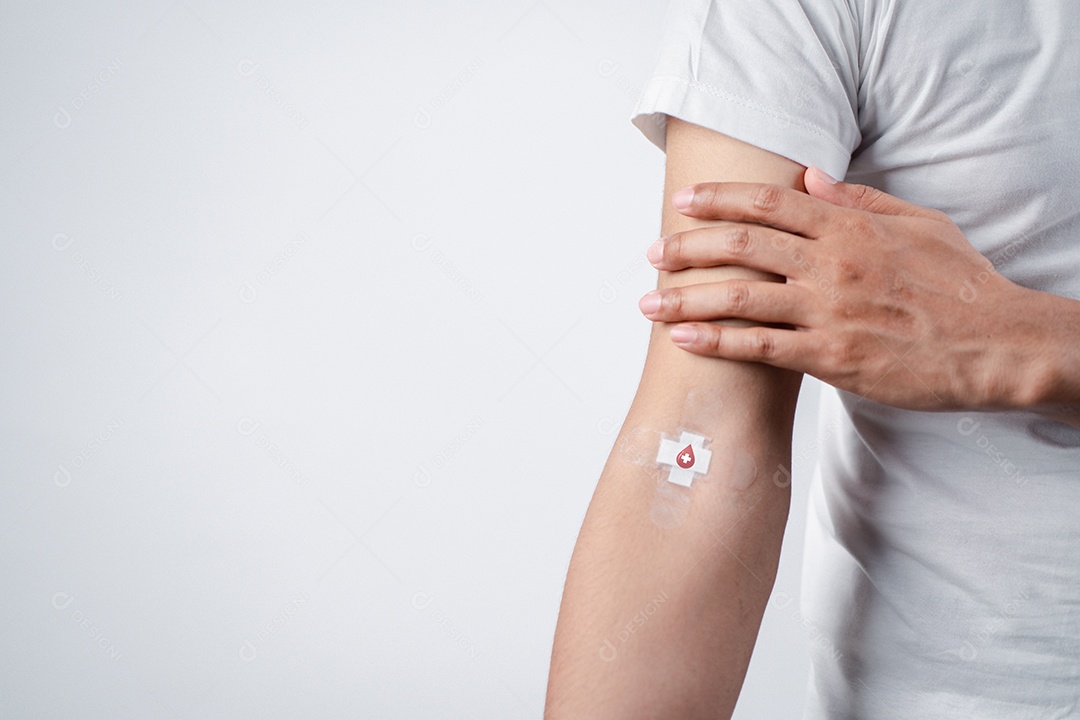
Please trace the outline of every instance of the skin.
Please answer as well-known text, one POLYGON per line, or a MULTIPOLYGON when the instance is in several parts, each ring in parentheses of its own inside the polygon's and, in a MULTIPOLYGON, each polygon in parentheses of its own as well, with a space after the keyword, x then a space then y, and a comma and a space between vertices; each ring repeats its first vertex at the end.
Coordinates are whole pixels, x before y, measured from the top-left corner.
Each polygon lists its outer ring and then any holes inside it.
POLYGON ((831 183, 793 162, 696 126, 669 118, 662 241, 650 251, 660 273, 647 358, 637 393, 588 509, 569 568, 553 648, 544 718, 727 718, 735 706, 775 574, 790 498, 786 483, 771 482, 770 468, 789 468, 794 408, 803 371, 866 397, 914 409, 1029 409, 1080 427, 1080 303, 1018 287, 993 271, 946 216, 860 186, 831 183), (717 483, 695 485, 687 519, 677 528, 663 529, 648 520, 656 487, 617 448, 628 432, 640 427, 666 433, 675 430, 688 392, 714 391, 727 411, 709 432, 715 458, 739 448, 752 454, 763 473, 748 489, 717 483), (693 189, 692 203, 675 205, 677 188, 693 189), (672 337, 677 326, 694 329, 676 344, 672 337))
POLYGON ((768 184, 699 183, 674 194, 678 211, 694 218, 723 221, 723 225, 677 232, 657 241, 647 253, 656 268, 669 271, 737 264, 785 277, 785 283, 732 279, 653 291, 641 299, 641 310, 652 320, 676 324, 669 333, 674 344, 696 355, 757 362, 813 375, 828 384, 878 402, 912 410, 1029 410, 1080 428, 1080 302, 1023 287, 1000 275, 944 213, 908 203, 867 186, 839 183, 813 167, 804 175, 807 194, 768 184), (755 327, 729 328, 708 321, 734 317, 753 322, 755 327))
MULTIPOLYGON (((546 719, 729 718, 736 702, 774 579, 790 500, 788 483, 772 481, 779 468, 790 469, 792 425, 802 374, 771 366, 687 353, 669 341, 670 325, 660 320, 653 325, 641 381, 618 439, 598 482, 571 559, 555 634, 545 710, 546 719), (618 448, 627 435, 640 428, 656 436, 677 430, 686 398, 692 392, 713 393, 725 408, 711 428, 701 428, 711 439, 714 462, 720 463, 737 449, 750 453, 761 473, 744 489, 724 482, 695 483, 686 519, 677 528, 660 527, 649 518, 657 484, 618 448), (634 622, 650 607, 654 609, 640 625, 634 622)), ((802 189, 802 165, 692 124, 669 119, 662 233, 672 234, 720 224, 678 212, 670 203, 671 193, 685 185, 719 179, 802 189)), ((750 268, 727 266, 660 271, 658 286, 665 289, 731 280, 778 281, 776 276, 750 268)))

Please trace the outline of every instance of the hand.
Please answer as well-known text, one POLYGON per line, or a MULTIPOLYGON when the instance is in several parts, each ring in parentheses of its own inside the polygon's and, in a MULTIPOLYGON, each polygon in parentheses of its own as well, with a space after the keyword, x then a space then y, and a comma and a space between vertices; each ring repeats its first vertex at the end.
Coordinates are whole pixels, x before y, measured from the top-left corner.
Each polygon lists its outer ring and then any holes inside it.
POLYGON ((1034 293, 1001 276, 943 212, 911 204, 867 186, 839 183, 811 168, 804 179, 808 194, 776 186, 740 183, 701 183, 673 194, 672 202, 683 215, 726 223, 684 231, 658 241, 648 251, 649 260, 661 271, 734 264, 782 275, 786 282, 734 280, 653 291, 641 299, 641 311, 652 320, 679 323, 670 331, 673 342, 695 354, 762 363, 807 373, 831 385, 878 402, 916 410, 984 409, 1022 407, 1040 378, 1025 378, 1041 339, 1025 305, 1034 293), (730 327, 707 322, 721 318, 740 318, 764 324, 751 327, 730 327))

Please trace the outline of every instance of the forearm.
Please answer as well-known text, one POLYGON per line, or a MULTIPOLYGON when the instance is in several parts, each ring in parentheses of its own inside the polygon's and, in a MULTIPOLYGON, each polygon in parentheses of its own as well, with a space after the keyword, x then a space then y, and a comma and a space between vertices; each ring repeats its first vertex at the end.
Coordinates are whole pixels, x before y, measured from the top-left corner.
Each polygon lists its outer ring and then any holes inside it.
MULTIPOLYGON (((739 448, 754 456, 758 473, 753 483, 742 490, 722 479, 694 485, 688 515, 677 528, 661 529, 649 519, 656 486, 630 458, 618 452, 619 442, 606 465, 588 511, 569 570, 554 646, 546 718, 712 718, 729 716, 737 698, 776 571, 789 502, 788 477, 777 469, 789 469, 791 432, 799 377, 773 368, 700 358, 673 378, 646 370, 620 437, 640 426, 678 427, 684 398, 690 390, 708 388, 729 409, 711 432, 714 460, 739 448)), ((665 329, 658 326, 653 342, 668 343, 665 329)))

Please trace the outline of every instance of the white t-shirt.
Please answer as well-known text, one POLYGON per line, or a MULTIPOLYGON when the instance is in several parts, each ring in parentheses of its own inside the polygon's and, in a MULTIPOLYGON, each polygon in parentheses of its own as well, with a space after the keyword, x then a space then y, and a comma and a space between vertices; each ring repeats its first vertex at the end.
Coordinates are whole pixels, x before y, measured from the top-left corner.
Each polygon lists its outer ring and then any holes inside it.
MULTIPOLYGON (((1073 0, 950 2, 939 0, 671 0, 657 66, 634 110, 633 123, 663 149, 665 113, 704 126, 853 182, 872 185, 912 202, 946 211, 1001 274, 1024 286, 1080 300, 1080 2, 1073 0)), ((804 570, 803 613, 829 642, 814 642, 807 718, 1080 718, 1080 432, 1031 413, 934 413, 899 410, 826 387, 819 422, 823 445, 811 492, 804 570)))

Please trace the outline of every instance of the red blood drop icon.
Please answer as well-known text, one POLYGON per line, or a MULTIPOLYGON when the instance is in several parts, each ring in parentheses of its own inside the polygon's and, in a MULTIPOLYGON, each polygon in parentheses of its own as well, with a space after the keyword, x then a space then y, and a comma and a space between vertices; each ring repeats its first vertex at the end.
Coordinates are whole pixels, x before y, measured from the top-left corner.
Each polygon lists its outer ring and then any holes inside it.
POLYGON ((692 446, 688 444, 683 450, 681 450, 677 456, 677 463, 679 467, 686 469, 692 467, 695 461, 695 457, 693 451, 692 446))

